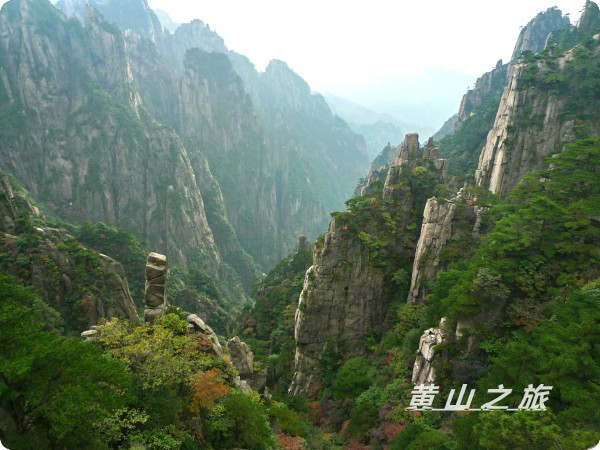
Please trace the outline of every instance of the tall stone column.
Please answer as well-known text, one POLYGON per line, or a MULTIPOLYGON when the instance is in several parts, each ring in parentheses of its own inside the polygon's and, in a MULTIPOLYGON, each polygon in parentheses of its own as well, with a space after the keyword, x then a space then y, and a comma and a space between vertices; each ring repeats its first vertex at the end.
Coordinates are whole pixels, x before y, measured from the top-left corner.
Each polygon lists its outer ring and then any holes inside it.
POLYGON ((146 267, 145 298, 145 304, 144 317, 145 321, 150 323, 166 314, 167 306, 168 306, 166 285, 168 272, 168 268, 166 256, 152 252, 148 255, 146 267))

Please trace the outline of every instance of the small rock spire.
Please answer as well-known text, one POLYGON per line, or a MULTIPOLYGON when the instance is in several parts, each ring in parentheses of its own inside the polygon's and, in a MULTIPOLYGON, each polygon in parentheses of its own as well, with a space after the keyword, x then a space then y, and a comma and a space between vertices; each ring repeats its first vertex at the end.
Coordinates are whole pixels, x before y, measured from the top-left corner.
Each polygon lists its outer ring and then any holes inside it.
POLYGON ((153 252, 148 255, 146 267, 145 298, 145 305, 144 316, 145 322, 152 322, 156 319, 166 314, 168 304, 166 284, 168 272, 167 258, 163 255, 153 252))

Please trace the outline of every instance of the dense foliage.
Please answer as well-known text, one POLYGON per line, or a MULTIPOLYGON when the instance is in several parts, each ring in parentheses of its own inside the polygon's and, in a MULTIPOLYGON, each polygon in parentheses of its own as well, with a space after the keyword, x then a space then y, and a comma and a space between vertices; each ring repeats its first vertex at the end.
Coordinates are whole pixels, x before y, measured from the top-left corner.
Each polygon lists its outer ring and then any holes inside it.
POLYGON ((103 325, 101 338, 93 343, 62 337, 54 327, 58 314, 40 300, 33 290, 21 286, 13 279, 0 274, 0 338, 3 344, 0 350, 0 407, 3 412, 3 424, 0 434, 3 443, 12 449, 47 448, 151 448, 155 449, 204 448, 273 448, 276 440, 267 418, 282 417, 282 429, 297 430, 301 421, 282 404, 266 403, 255 394, 251 395, 238 391, 233 382, 236 371, 223 359, 205 353, 201 335, 187 334, 188 324, 172 313, 151 325, 137 326, 115 318, 103 325))
POLYGON ((0 406, 6 414, 9 425, 6 434, 0 435, 2 442, 14 449, 25 448, 76 447, 102 448, 102 437, 94 431, 97 424, 107 419, 131 400, 127 392, 131 387, 131 379, 123 364, 103 354, 101 350, 81 342, 60 337, 53 326, 56 322, 57 313, 43 303, 32 290, 20 286, 11 278, 0 274, 0 339, 2 343, 0 350, 0 406))
POLYGON ((242 327, 239 331, 243 338, 252 348, 256 354, 256 361, 268 366, 271 389, 278 395, 286 394, 291 379, 293 370, 295 346, 294 333, 294 318, 299 296, 303 286, 305 272, 312 263, 312 249, 303 249, 290 255, 278 263, 264 278, 257 280, 255 287, 255 304, 252 308, 248 307, 242 314, 242 327))
POLYGON ((83 222, 80 226, 76 228, 76 238, 83 244, 94 249, 103 254, 109 255, 123 265, 127 278, 132 297, 137 305, 143 305, 144 287, 145 276, 144 271, 148 250, 135 236, 131 231, 102 223, 93 224, 88 222, 83 222))

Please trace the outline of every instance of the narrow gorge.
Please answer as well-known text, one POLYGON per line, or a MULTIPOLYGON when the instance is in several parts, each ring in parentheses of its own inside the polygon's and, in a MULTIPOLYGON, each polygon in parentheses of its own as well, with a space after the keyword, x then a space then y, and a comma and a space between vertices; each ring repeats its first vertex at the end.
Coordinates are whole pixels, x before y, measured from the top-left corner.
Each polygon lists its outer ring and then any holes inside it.
MULTIPOLYGON (((321 450, 592 449, 600 440, 600 47, 600 7, 587 0, 576 23, 555 6, 542 11, 512 36, 503 61, 493 54, 487 72, 475 79, 435 134, 420 136, 391 111, 407 107, 375 98, 365 107, 330 92, 317 93, 307 81, 316 79, 299 58, 255 62, 234 49, 251 48, 260 33, 261 4, 248 17, 233 8, 223 18, 240 13, 239 31, 252 24, 246 47, 198 19, 177 23, 155 5, 177 12, 178 5, 146 0, 5 0, 0 10, 0 442, 9 449, 316 449, 321 450)), ((363 7, 361 45, 350 45, 343 14, 326 18, 328 42, 310 47, 323 26, 317 8, 300 41, 322 73, 351 57, 366 71, 375 70, 375 59, 408 61, 402 29, 388 30, 383 19, 391 6, 363 7), (381 36, 394 36, 398 53, 390 57, 367 24, 368 12, 381 8, 381 36), (342 46, 322 63, 330 44, 342 46)), ((282 44, 306 10, 288 16, 275 8, 272 13, 282 44)), ((183 7, 187 18, 196 7, 218 22, 210 3, 183 7)), ((335 83, 341 91, 363 76, 358 71, 335 83)), ((461 76, 438 66, 447 85, 461 76)), ((498 11, 497 29, 511 30, 498 11)), ((469 49, 453 48, 453 59, 469 49)))

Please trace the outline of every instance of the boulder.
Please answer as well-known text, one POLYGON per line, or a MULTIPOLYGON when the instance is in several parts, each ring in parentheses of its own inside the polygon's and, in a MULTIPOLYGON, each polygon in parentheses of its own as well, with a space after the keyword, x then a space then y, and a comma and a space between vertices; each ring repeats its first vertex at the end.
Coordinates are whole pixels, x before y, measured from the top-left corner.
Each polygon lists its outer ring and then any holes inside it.
POLYGON ((232 364, 240 374, 243 379, 253 375, 254 371, 254 355, 249 346, 236 336, 227 342, 227 348, 230 354, 232 364))
POLYGON ((216 356, 221 357, 225 356, 224 355, 222 348, 214 331, 199 317, 195 314, 191 314, 187 316, 187 321, 191 326, 192 332, 197 333, 202 333, 209 339, 212 344, 212 353, 216 356))
POLYGON ((100 334, 98 330, 96 329, 90 329, 81 333, 81 337, 86 341, 94 340, 98 338, 100 334))

